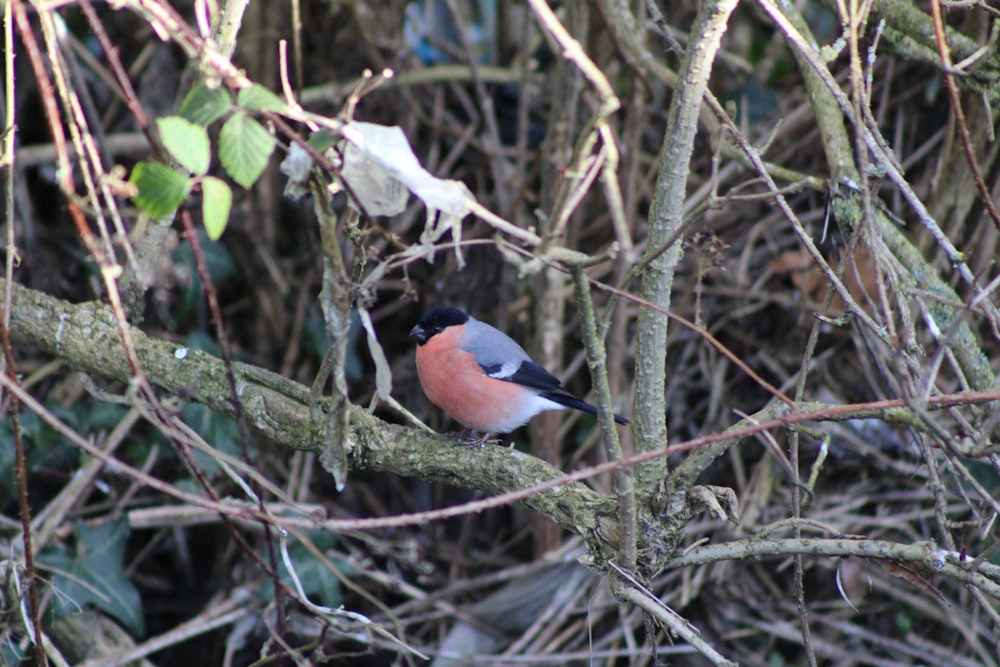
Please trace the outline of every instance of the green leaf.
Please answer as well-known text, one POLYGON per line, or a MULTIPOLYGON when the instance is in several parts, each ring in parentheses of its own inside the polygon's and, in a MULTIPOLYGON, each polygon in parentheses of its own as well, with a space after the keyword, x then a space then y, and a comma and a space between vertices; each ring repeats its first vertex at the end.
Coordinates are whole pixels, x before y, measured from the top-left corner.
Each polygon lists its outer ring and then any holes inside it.
MULTIPOLYGON (((343 601, 341 584, 335 572, 331 571, 324 562, 318 560, 308 548, 300 542, 296 541, 288 546, 289 557, 305 593, 312 602, 329 607, 338 607, 343 601)), ((336 544, 336 537, 327 531, 307 531, 307 537, 320 552, 324 553, 343 576, 349 577, 356 574, 352 565, 330 552, 336 544)), ((292 578, 285 565, 284 559, 279 557, 279 569, 282 582, 294 589, 292 578)), ((271 598, 274 594, 273 585, 260 588, 258 594, 261 599, 271 598)))
MULTIPOLYGON (((188 280, 179 283, 180 297, 175 316, 180 322, 195 315, 196 310, 204 305, 205 293, 189 240, 185 239, 178 246, 173 259, 185 269, 184 275, 188 276, 188 280)), ((217 284, 234 278, 238 274, 237 262, 229 249, 223 243, 210 241, 203 226, 195 229, 212 281, 217 284)))
POLYGON ((85 428, 89 431, 96 431, 104 429, 109 431, 119 424, 119 423, 125 416, 127 409, 125 406, 102 402, 95 402, 92 404, 82 405, 78 403, 78 409, 82 412, 85 419, 85 428))
MULTIPOLYGON (((80 451, 68 443, 66 439, 51 428, 34 413, 29 411, 22 411, 19 420, 22 442, 25 448, 27 473, 31 483, 34 475, 40 473, 46 476, 70 474, 80 465, 80 451)), ((0 418, 0 505, 18 498, 18 488, 16 478, 16 454, 12 420, 0 418)), ((87 421, 94 404, 89 401, 78 401, 70 409, 57 404, 50 403, 46 406, 62 421, 78 432, 87 433, 90 429, 87 421)))
POLYGON ((191 184, 188 177, 160 163, 146 162, 140 162, 135 166, 130 177, 129 181, 138 187, 138 193, 134 199, 139 207, 153 217, 162 217, 171 213, 184 201, 190 190, 191 184))
POLYGON ((306 142, 309 147, 321 154, 336 144, 340 140, 341 136, 339 133, 335 133, 327 128, 321 128, 320 130, 312 134, 306 142))
MULTIPOLYGON (((242 452, 238 425, 235 419, 227 415, 216 412, 204 405, 189 403, 182 410, 181 419, 196 432, 207 442, 211 443, 214 451, 235 457, 239 457, 242 452)), ((196 464, 209 479, 214 478, 221 469, 216 458, 209 453, 194 449, 192 453, 196 464)))
POLYGON ((123 517, 90 527, 82 519, 75 523, 76 546, 74 554, 61 548, 39 554, 39 561, 57 570, 52 580, 52 585, 57 594, 53 598, 53 612, 58 619, 74 612, 86 604, 92 604, 118 620, 136 637, 144 636, 145 631, 141 600, 138 591, 125 575, 123 556, 129 532, 128 520, 123 517))
POLYGON ((232 191, 226 182, 214 177, 205 177, 201 183, 203 198, 203 223, 210 239, 217 241, 223 233, 227 225, 232 203, 232 191))
POLYGON ((240 90, 237 95, 237 105, 245 109, 257 111, 272 111, 282 113, 288 110, 287 104, 278 96, 263 86, 256 83, 240 90))
POLYGON ((172 116, 165 118, 157 119, 157 126, 161 137, 167 150, 180 164, 195 174, 201 176, 208 172, 210 160, 210 144, 208 134, 204 127, 194 124, 179 116, 172 116))
POLYGON ((9 420, 4 419, 0 424, 0 498, 5 504, 9 501, 18 497, 18 488, 16 478, 16 470, 15 466, 16 458, 15 442, 13 436, 13 427, 9 420))
POLYGON ((30 653, 22 652, 16 643, 5 637, 3 642, 0 646, 0 665, 15 667, 19 667, 23 661, 28 661, 30 653))
POLYGON ((223 125, 219 139, 219 157, 227 173, 239 184, 244 187, 250 187, 262 173, 275 146, 275 140, 260 123, 244 114, 235 114, 223 125))
POLYGON ((206 126, 218 119, 230 110, 233 106, 230 94, 223 88, 209 88, 201 83, 189 92, 182 103, 179 111, 179 115, 191 122, 199 125, 206 126))

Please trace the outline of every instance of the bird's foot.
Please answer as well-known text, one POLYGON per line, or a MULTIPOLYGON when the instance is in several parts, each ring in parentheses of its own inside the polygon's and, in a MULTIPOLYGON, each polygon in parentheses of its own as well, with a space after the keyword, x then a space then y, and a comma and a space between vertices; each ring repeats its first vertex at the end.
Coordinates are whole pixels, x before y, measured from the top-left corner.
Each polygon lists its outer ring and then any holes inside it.
POLYGON ((487 433, 477 436, 473 431, 464 431, 464 432, 449 434, 453 436, 459 444, 470 447, 477 447, 481 448, 488 444, 502 444, 503 440, 500 438, 491 438, 492 434, 487 433))

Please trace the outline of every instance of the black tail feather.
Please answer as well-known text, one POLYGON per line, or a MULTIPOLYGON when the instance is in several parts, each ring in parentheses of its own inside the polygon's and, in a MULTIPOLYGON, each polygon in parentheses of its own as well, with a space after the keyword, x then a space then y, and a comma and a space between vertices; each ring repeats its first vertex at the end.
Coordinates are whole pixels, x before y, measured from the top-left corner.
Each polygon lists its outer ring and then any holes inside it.
MULTIPOLYGON (((579 410, 587 413, 596 415, 597 411, 594 406, 578 398, 567 393, 557 393, 545 392, 540 395, 545 398, 568 408, 579 410)), ((627 425, 631 422, 629 420, 616 414, 614 417, 615 422, 622 425, 627 425)))

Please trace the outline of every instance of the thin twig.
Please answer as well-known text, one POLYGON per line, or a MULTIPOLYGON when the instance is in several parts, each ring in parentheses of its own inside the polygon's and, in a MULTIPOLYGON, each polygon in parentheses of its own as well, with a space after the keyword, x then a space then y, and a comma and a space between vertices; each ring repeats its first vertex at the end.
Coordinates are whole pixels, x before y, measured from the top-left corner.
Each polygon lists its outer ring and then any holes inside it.
POLYGON ((953 70, 950 50, 946 41, 944 25, 941 12, 940 0, 931 0, 930 4, 936 42, 940 56, 946 85, 948 90, 956 125, 965 155, 980 198, 995 226, 1000 230, 1000 213, 986 184, 973 147, 968 125, 966 120, 953 70))
MULTIPOLYGON (((572 270, 580 315, 582 335, 586 346, 588 365, 591 373, 606 456, 609 461, 618 461, 624 457, 615 424, 608 381, 604 340, 598 333, 597 320, 590 292, 590 286, 583 268, 575 265, 572 270)), ((613 487, 619 506, 620 527, 621 533, 619 552, 621 566, 630 572, 635 571, 637 559, 637 515, 634 480, 631 469, 621 468, 613 474, 613 487)))

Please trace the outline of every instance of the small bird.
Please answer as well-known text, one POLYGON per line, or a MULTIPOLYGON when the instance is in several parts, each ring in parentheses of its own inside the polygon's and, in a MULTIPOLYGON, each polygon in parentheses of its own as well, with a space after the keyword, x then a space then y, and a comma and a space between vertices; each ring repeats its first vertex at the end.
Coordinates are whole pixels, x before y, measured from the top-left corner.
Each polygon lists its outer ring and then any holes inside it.
MULTIPOLYGON (((416 365, 421 386, 431 402, 448 413, 467 428, 487 434, 507 433, 525 424, 533 417, 543 411, 571 408, 596 415, 596 408, 565 390, 558 379, 532 360, 521 346, 501 331, 472 317, 462 310, 454 307, 435 307, 425 313, 408 335, 417 342, 416 365)), ((620 424, 627 425, 630 421, 617 415, 613 418, 620 424)))

